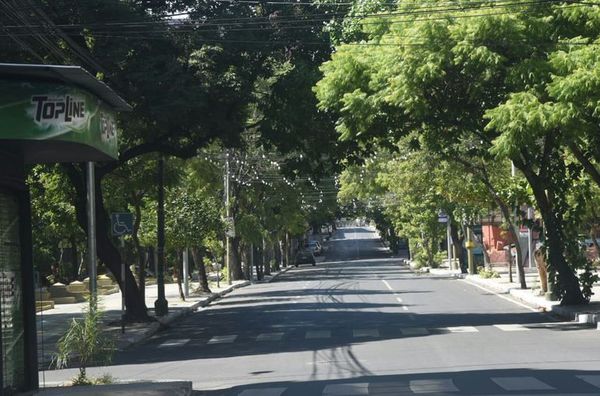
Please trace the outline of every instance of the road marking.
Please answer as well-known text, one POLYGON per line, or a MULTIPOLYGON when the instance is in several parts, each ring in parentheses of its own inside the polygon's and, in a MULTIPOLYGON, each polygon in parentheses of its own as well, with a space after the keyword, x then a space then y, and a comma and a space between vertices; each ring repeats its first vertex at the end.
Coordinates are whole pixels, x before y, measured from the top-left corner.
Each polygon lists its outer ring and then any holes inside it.
POLYGON ((400 331, 403 335, 407 336, 428 335, 429 331, 425 328, 419 327, 407 327, 405 328, 401 328, 400 331))
POLYGON ((403 302, 402 298, 398 297, 396 297, 397 301, 400 303, 402 303, 403 302))
POLYGON ((493 326, 503 331, 529 331, 530 329, 520 324, 501 324, 497 325, 493 326))
POLYGON ((285 388, 269 388, 251 389, 247 389, 238 394, 238 396, 279 396, 283 394, 287 388, 283 387, 285 388))
POLYGON ((458 326, 456 327, 446 327, 445 330, 452 333, 465 333, 478 332, 480 331, 476 328, 472 326, 458 326))
POLYGON ((466 279, 461 279, 461 281, 465 282, 471 285, 479 288, 500 298, 527 309, 533 312, 539 312, 538 309, 532 307, 522 303, 514 299, 510 298, 507 297, 492 290, 486 288, 477 284, 466 279))
POLYGON ((189 339, 171 339, 165 341, 158 346, 160 348, 181 346, 186 344, 191 340, 189 339))
POLYGON ((235 339, 239 336, 235 335, 222 335, 220 336, 215 336, 211 338, 208 342, 208 344, 218 344, 231 343, 235 341, 235 339))
POLYGON ((408 395, 412 393, 409 387, 409 383, 405 381, 392 381, 388 382, 378 382, 370 383, 369 390, 371 395, 387 396, 400 395, 408 395))
POLYGON ((379 330, 377 329, 354 329, 353 331, 353 335, 355 338, 362 337, 379 337, 379 330))
POLYGON ((576 377, 582 380, 595 387, 600 388, 600 375, 577 375, 576 377))
POLYGON ((282 338, 284 334, 283 332, 275 332, 271 333, 262 333, 257 336, 256 341, 280 341, 282 338))
POLYGON ((410 380, 409 386, 412 392, 418 394, 430 393, 451 392, 455 392, 459 391, 455 385, 452 379, 429 379, 427 380, 410 380))
POLYGON ((369 389, 368 391, 369 383, 347 383, 345 384, 339 384, 327 385, 322 392, 322 396, 356 396, 369 395, 369 389))
POLYGON ((502 388, 507 391, 533 391, 554 390, 555 388, 539 380, 534 377, 493 377, 490 379, 502 388))
POLYGON ((329 330, 314 330, 310 331, 306 331, 305 339, 320 339, 331 338, 331 331, 329 330))
POLYGON ((393 289, 385 279, 382 279, 382 281, 386 286, 389 290, 393 291, 393 289))

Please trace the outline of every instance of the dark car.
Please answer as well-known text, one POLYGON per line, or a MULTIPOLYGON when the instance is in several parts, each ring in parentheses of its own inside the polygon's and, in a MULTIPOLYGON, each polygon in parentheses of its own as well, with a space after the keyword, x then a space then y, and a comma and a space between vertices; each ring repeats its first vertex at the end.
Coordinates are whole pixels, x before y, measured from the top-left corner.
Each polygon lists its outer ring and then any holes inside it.
POLYGON ((296 253, 294 265, 297 267, 301 264, 312 264, 314 267, 316 264, 315 258, 311 250, 307 249, 301 249, 296 253))

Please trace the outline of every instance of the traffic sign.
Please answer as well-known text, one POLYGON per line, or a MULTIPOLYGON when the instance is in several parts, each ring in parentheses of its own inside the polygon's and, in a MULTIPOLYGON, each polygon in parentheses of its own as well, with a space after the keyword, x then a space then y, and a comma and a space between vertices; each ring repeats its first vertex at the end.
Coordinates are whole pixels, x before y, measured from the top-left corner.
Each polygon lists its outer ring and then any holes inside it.
POLYGON ((449 218, 448 219, 448 215, 444 214, 439 214, 438 217, 438 222, 441 223, 447 223, 449 218))
POLYGON ((119 236, 131 234, 133 233, 133 214, 129 213, 111 213, 111 231, 113 236, 119 236))

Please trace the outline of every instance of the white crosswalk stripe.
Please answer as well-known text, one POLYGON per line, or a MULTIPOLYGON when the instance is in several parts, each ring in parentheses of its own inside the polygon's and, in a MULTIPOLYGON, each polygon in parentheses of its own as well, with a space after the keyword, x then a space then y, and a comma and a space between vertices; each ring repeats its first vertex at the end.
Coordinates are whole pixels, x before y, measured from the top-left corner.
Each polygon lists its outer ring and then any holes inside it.
POLYGON ((165 341, 158 346, 159 348, 172 347, 181 346, 186 344, 191 341, 189 340, 191 339, 171 339, 165 341))
POLYGON ((235 341, 235 339, 239 336, 235 335, 221 335, 219 336, 215 336, 211 338, 208 342, 208 344, 218 344, 231 343, 235 341))
POLYGON ((310 331, 307 331, 305 337, 307 339, 320 339, 331 338, 331 331, 329 330, 314 330, 310 331))
POLYGON ((322 395, 325 396, 356 396, 369 395, 369 383, 346 383, 344 384, 337 384, 327 385, 324 389, 322 395))
POLYGON ((541 381, 534 377, 492 377, 491 380, 506 391, 535 391, 554 390, 555 388, 541 381))
POLYGON ((240 395, 238 396, 279 396, 283 394, 287 388, 283 387, 278 387, 280 388, 269 388, 251 389, 247 389, 238 394, 240 395))
POLYGON ((445 330, 452 333, 467 333, 478 332, 480 331, 476 328, 472 326, 459 326, 455 327, 447 327, 443 330, 445 330))
POLYGON ((281 340, 284 334, 283 332, 274 332, 272 333, 262 333, 257 336, 256 340, 259 341, 277 341, 281 340))
POLYGON ((425 380, 414 380, 410 381, 409 385, 412 392, 416 394, 436 393, 447 392, 455 392, 460 391, 455 385, 452 379, 427 379, 425 380))
POLYGON ((497 325, 493 326, 503 331, 529 331, 530 329, 520 324, 501 324, 497 325))
POLYGON ((377 329, 354 329, 353 331, 353 335, 355 338, 364 337, 379 337, 379 330, 377 329))
POLYGON ((409 336, 429 335, 429 330, 425 328, 419 327, 410 327, 406 328, 401 328, 400 330, 402 334, 402 335, 409 336))
POLYGON ((595 387, 600 388, 600 375, 578 375, 576 377, 582 380, 595 387))

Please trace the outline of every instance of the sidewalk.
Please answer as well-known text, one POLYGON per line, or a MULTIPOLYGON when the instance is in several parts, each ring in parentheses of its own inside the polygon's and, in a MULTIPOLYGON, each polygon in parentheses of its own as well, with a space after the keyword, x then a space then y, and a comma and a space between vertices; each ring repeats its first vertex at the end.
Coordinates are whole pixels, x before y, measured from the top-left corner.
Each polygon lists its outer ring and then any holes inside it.
POLYGON ((526 269, 526 282, 529 289, 521 289, 518 280, 518 275, 513 272, 513 281, 511 284, 507 271, 499 272, 500 278, 483 278, 478 275, 461 274, 460 271, 443 268, 429 269, 430 273, 436 275, 445 275, 463 279, 467 282, 495 293, 500 294, 508 294, 514 299, 536 309, 554 313, 560 316, 583 323, 597 324, 600 318, 600 284, 595 284, 593 288, 594 295, 588 305, 574 306, 561 306, 559 301, 548 301, 542 296, 538 295, 540 291, 540 284, 538 274, 536 269, 526 269))
MULTIPOLYGON (((169 324, 179 318, 207 305, 235 289, 249 285, 251 281, 236 281, 231 285, 221 281, 219 289, 215 284, 209 285, 213 294, 200 294, 194 293, 199 284, 195 282, 190 282, 190 295, 185 302, 181 300, 177 283, 165 284, 165 296, 168 302, 169 312, 166 316, 158 317, 156 322, 127 324, 125 328, 125 333, 121 334, 121 293, 98 296, 99 308, 105 313, 104 321, 106 331, 115 337, 118 349, 122 350, 133 344, 141 342, 155 334, 161 326, 169 324)), ((65 332, 73 318, 80 318, 88 304, 88 302, 72 304, 58 304, 53 309, 37 312, 38 354, 38 366, 41 371, 48 370, 55 352, 57 341, 65 332)), ((157 285, 147 285, 145 291, 145 299, 149 315, 155 318, 154 309, 154 303, 157 298, 157 285)), ((288 270, 289 267, 265 277, 261 282, 270 282, 280 274, 288 270)))

